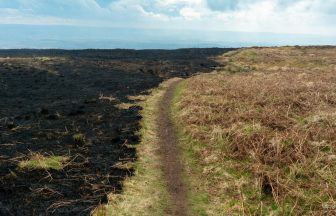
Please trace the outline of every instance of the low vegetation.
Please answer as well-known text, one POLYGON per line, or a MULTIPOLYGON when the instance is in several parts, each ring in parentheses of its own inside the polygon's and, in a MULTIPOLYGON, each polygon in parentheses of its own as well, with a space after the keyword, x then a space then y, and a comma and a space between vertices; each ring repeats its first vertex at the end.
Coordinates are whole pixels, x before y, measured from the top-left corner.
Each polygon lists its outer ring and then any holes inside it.
POLYGON ((55 170, 59 170, 63 169, 67 162, 69 158, 64 156, 45 156, 41 154, 37 153, 33 153, 29 156, 31 157, 27 160, 24 160, 19 163, 19 167, 22 169, 43 169, 47 170, 51 169, 55 170))
POLYGON ((205 74, 190 78, 181 84, 176 93, 174 112, 175 120, 180 132, 181 147, 186 157, 187 172, 190 183, 190 197, 194 211, 201 215, 292 215, 323 214, 335 211, 336 185, 336 79, 336 49, 329 47, 285 47, 281 48, 252 48, 231 52, 215 59, 226 65, 210 74, 205 74))
POLYGON ((74 134, 73 137, 73 141, 77 144, 81 144, 85 143, 85 135, 80 133, 76 134, 74 134))
MULTIPOLYGON (((100 204, 106 204, 107 200, 106 194, 123 192, 123 180, 132 175, 134 168, 130 166, 138 157, 135 147, 140 141, 139 133, 141 117, 140 113, 141 107, 132 104, 142 99, 149 89, 157 88, 162 81, 174 77, 185 77, 196 73, 209 72, 219 64, 208 57, 221 54, 232 49, 138 50, 0 50, 0 215, 43 215, 47 214, 60 215, 88 215, 100 204), (64 168, 59 170, 31 169, 22 169, 18 167, 20 161, 30 159, 29 152, 39 152, 46 157, 50 155, 61 156, 66 155, 69 159, 64 168), (40 193, 47 189, 52 193, 40 193)), ((141 182, 139 187, 157 181, 141 182)), ((154 202, 155 206, 161 203, 154 202)), ((159 193, 155 191, 151 194, 159 193)))
POLYGON ((167 191, 166 184, 163 174, 161 160, 159 153, 158 134, 156 123, 159 111, 158 108, 158 104, 162 97, 165 91, 173 80, 172 78, 162 84, 148 96, 134 97, 129 97, 139 102, 144 108, 141 113, 143 117, 141 124, 141 131, 139 132, 141 136, 141 143, 136 147, 137 149, 138 160, 133 165, 135 171, 134 176, 130 177, 124 181, 123 188, 123 192, 120 194, 110 194, 108 205, 98 207, 93 214, 99 216, 103 215, 134 216, 143 215, 141 216, 164 215, 170 203, 169 196, 167 191))

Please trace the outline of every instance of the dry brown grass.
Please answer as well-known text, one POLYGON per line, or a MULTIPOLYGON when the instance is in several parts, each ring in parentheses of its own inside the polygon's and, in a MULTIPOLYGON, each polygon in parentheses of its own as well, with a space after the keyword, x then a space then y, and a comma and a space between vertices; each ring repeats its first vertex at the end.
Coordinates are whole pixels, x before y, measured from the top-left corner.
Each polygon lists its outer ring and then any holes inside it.
POLYGON ((185 128, 185 134, 190 135, 187 152, 191 150, 203 173, 194 173, 193 177, 201 180, 201 186, 208 195, 207 205, 203 208, 209 215, 228 214, 260 215, 307 214, 317 214, 330 213, 336 209, 336 130, 336 48, 317 48, 285 47, 280 48, 246 49, 230 53, 216 59, 227 64, 222 70, 209 74, 197 76, 187 80, 178 105, 177 121, 185 128))

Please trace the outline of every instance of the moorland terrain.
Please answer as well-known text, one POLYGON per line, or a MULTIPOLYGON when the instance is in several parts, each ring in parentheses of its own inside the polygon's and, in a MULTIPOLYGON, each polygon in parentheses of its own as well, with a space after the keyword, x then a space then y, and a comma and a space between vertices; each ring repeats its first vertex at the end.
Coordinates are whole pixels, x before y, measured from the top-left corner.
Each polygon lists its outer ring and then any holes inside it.
POLYGON ((199 72, 209 72, 221 65, 210 58, 222 54, 231 49, 182 49, 173 51, 157 50, 87 50, 77 51, 55 50, 0 50, 0 215, 7 215, 87 215, 99 204, 108 202, 107 193, 119 193, 122 189, 122 180, 127 176, 132 175, 133 169, 123 165, 136 160, 137 154, 134 147, 139 141, 139 122, 142 117, 139 112, 142 108, 134 104, 151 89, 157 87, 162 81, 171 77, 188 77, 199 72))
POLYGON ((288 47, 250 48, 233 51, 217 57, 217 61, 225 66, 209 73, 191 77, 180 84, 176 91, 176 97, 172 108, 176 126, 179 128, 180 144, 185 160, 185 165, 190 193, 189 200, 194 215, 336 215, 336 209, 336 165, 336 47, 288 47))
POLYGON ((91 50, 75 51, 53 50, 0 50, 0 213, 7 215, 42 215, 46 214, 103 215, 336 215, 336 209, 336 165, 336 48, 328 46, 312 47, 282 47, 231 49, 187 49, 167 51, 163 50, 91 50))

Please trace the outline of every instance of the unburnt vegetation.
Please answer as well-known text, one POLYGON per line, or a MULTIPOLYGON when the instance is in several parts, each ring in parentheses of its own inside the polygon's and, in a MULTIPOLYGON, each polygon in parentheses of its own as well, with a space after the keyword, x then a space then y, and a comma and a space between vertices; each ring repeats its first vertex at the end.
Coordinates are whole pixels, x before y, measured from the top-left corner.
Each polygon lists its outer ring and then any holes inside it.
POLYGON ((175 104, 173 109, 183 151, 186 158, 187 176, 190 183, 190 198, 194 212, 200 215, 320 215, 335 213, 336 181, 336 47, 283 47, 281 48, 254 48, 238 50, 220 56, 215 59, 226 66, 211 73, 190 78, 180 85, 176 92, 175 104))
POLYGON ((46 156, 36 153, 32 153, 29 158, 28 160, 24 160, 20 161, 19 166, 22 169, 41 169, 50 170, 48 169, 61 170, 65 166, 68 159, 67 157, 63 156, 46 156))
POLYGON ((171 209, 175 200, 173 200, 167 186, 168 182, 164 173, 163 155, 165 154, 164 150, 161 148, 162 142, 159 135, 160 131, 158 123, 159 119, 162 118, 162 111, 160 108, 163 98, 168 89, 172 88, 171 85, 179 81, 179 78, 173 78, 163 82, 158 88, 153 89, 149 95, 145 97, 141 97, 142 100, 140 104, 144 109, 140 112, 143 117, 141 121, 141 128, 140 132, 141 136, 141 141, 137 148, 138 159, 134 164, 135 174, 124 181, 122 194, 110 194, 109 199, 109 203, 106 205, 100 205, 94 212, 96 216, 111 215, 121 216, 122 215, 135 216, 142 215, 146 216, 157 215, 172 215, 171 209))
POLYGON ((134 168, 128 165, 136 160, 137 156, 135 147, 140 141, 139 133, 141 117, 140 113, 141 107, 137 105, 139 96, 147 94, 149 89, 156 87, 165 79, 176 76, 186 77, 198 72, 208 72, 220 64, 208 58, 228 51, 225 49, 186 49, 170 51, 150 50, 143 51, 125 50, 90 50, 76 51, 54 50, 0 50, 0 215, 44 215, 48 214, 59 215, 88 215, 97 206, 108 202, 108 194, 122 192, 122 181, 128 176, 133 174, 134 168))

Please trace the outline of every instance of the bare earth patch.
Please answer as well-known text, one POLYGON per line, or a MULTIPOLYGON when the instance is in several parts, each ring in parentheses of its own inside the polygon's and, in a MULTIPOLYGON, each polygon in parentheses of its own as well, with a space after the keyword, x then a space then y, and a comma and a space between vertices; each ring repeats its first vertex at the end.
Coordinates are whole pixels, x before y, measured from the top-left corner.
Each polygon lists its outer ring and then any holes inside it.
POLYGON ((167 184, 168 191, 171 197, 172 202, 172 206, 169 212, 170 215, 183 216, 188 214, 188 209, 187 190, 182 178, 183 172, 182 164, 180 160, 180 154, 177 143, 178 143, 175 128, 171 119, 171 105, 174 94, 175 89, 178 84, 180 80, 176 79, 170 86, 167 90, 162 99, 159 105, 160 112, 157 120, 158 132, 161 147, 159 152, 162 158, 162 165, 167 184))

